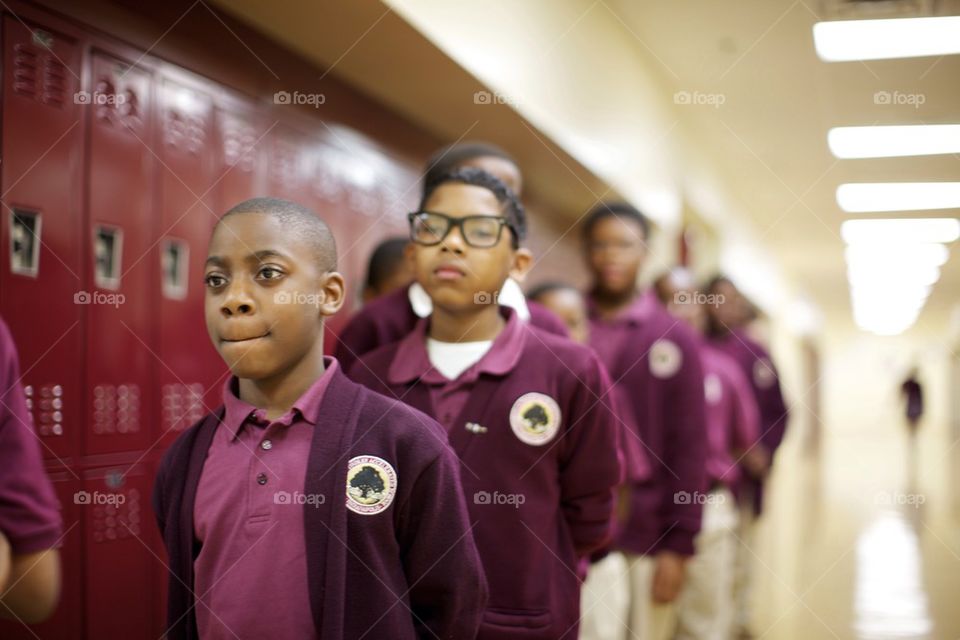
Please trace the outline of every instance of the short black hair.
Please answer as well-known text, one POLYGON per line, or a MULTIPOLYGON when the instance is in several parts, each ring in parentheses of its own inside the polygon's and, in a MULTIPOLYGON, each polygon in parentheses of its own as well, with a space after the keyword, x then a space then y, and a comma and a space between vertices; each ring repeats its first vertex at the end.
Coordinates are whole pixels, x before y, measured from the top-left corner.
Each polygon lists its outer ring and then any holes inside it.
POLYGON ((538 301, 548 294, 559 291, 569 290, 580 294, 579 289, 569 283, 558 281, 550 281, 540 284, 529 291, 526 297, 531 300, 538 301))
POLYGON ((392 237, 384 240, 374 249, 369 260, 365 284, 368 288, 378 289, 404 260, 404 250, 408 242, 408 237, 392 237))
POLYGON ((639 209, 625 202, 607 202, 596 205, 587 215, 582 226, 582 238, 588 240, 592 237, 592 233, 597 223, 608 217, 616 217, 633 221, 641 227, 645 240, 649 239, 651 228, 650 220, 639 209))
POLYGON ((525 209, 515 194, 505 183, 495 176, 481 169, 470 167, 463 167, 438 176, 433 182, 426 186, 420 204, 420 210, 424 209, 426 203, 439 186, 451 182, 455 182, 484 188, 492 192, 501 206, 508 225, 513 234, 513 246, 515 250, 526 237, 527 226, 525 209))
POLYGON ((423 194, 440 177, 460 167, 465 163, 476 158, 487 157, 497 157, 508 161, 517 166, 517 162, 511 155, 501 148, 493 144, 479 141, 466 141, 449 145, 440 149, 431 156, 428 161, 423 181, 423 194))
POLYGON ((277 218, 286 227, 291 229, 293 233, 307 241, 314 252, 317 263, 322 272, 335 271, 337 263, 337 251, 334 236, 326 223, 312 210, 295 202, 275 197, 256 197, 241 202, 230 209, 220 218, 215 228, 230 216, 254 213, 264 214, 277 218))
POLYGON ((716 274, 708 280, 705 285, 705 291, 710 294, 715 293, 716 289, 722 284, 725 283, 730 285, 736 289, 736 286, 730 278, 723 274, 716 274))

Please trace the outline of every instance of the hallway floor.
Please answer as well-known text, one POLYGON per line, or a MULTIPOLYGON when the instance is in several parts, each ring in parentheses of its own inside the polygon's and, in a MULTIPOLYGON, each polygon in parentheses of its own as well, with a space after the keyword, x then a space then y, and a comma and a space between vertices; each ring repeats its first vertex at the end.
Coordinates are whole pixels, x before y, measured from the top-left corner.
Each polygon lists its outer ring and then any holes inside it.
POLYGON ((922 424, 913 457, 905 428, 901 424, 855 425, 842 429, 825 428, 819 455, 802 453, 799 436, 789 438, 778 455, 777 468, 755 545, 754 637, 775 640, 835 639, 840 640, 907 639, 960 640, 960 516, 956 470, 960 464, 960 447, 950 435, 946 424, 922 424))

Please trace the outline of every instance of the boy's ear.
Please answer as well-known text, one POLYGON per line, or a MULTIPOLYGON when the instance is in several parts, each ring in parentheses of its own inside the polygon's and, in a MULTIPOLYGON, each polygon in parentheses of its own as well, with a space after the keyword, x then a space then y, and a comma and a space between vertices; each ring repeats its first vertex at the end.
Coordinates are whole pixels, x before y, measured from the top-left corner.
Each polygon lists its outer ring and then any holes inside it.
POLYGON ((514 251, 513 264, 510 271, 510 276, 519 283, 522 283, 533 264, 533 256, 531 251, 526 248, 522 247, 514 251))
POLYGON ((341 308, 345 301, 345 284, 343 276, 339 272, 334 271, 325 273, 322 277, 320 290, 323 294, 318 306, 320 314, 325 317, 331 316, 337 313, 341 308))

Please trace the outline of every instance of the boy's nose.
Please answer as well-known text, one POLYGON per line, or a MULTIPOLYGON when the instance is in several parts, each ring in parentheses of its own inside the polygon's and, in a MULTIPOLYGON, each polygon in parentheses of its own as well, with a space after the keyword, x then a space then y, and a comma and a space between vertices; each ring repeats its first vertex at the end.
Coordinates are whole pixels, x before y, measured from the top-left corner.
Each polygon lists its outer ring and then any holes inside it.
POLYGON ((454 226, 448 233, 441 244, 443 249, 459 253, 463 253, 466 247, 466 243, 462 235, 460 228, 454 226))

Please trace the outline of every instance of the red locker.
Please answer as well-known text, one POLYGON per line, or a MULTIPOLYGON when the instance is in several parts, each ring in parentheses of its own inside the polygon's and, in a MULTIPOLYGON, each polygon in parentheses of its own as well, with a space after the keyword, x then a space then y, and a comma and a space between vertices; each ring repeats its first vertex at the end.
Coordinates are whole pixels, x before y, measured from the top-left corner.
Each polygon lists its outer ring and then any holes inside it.
POLYGON ((145 462, 134 465, 114 466, 85 471, 83 475, 83 489, 77 496, 78 507, 82 510, 85 538, 84 554, 86 610, 85 629, 87 638, 150 638, 154 622, 153 600, 155 596, 150 576, 157 561, 149 547, 150 535, 146 528, 156 526, 149 512, 150 491, 153 482, 145 462))
POLYGON ((216 113, 217 149, 215 173, 217 184, 214 210, 218 216, 235 205, 249 198, 266 195, 266 181, 264 175, 264 167, 269 140, 269 134, 273 128, 264 117, 256 112, 255 106, 222 94, 218 99, 216 113))
POLYGON ((226 378, 226 369, 210 342, 205 327, 204 314, 203 265, 212 228, 217 219, 215 205, 214 148, 213 104, 210 94, 165 76, 159 90, 159 120, 157 148, 161 159, 158 175, 160 207, 158 240, 162 282, 157 318, 159 335, 160 437, 163 446, 169 445, 177 435, 219 404, 222 384, 226 378))
POLYGON ((15 621, 0 620, 0 638, 7 640, 64 640, 77 638, 83 623, 83 581, 82 576, 84 527, 81 518, 82 512, 75 500, 81 486, 80 478, 69 470, 60 469, 48 473, 61 506, 64 533, 60 549, 62 580, 62 590, 60 604, 51 618, 42 624, 27 626, 15 621))
POLYGON ((153 308, 155 287, 151 199, 153 152, 150 147, 152 120, 151 74, 123 60, 97 51, 91 57, 91 96, 83 108, 89 123, 89 224, 86 236, 92 281, 87 328, 87 425, 84 451, 86 455, 146 449, 153 444, 155 413, 150 392, 156 356, 153 308))
POLYGON ((18 347, 25 388, 46 459, 67 459, 76 455, 81 429, 81 392, 84 304, 90 295, 82 266, 81 230, 81 174, 83 131, 80 86, 80 54, 75 40, 39 26, 28 26, 8 15, 3 15, 3 75, 2 200, 0 236, 6 259, 0 261, 0 311, 9 325, 18 347))

